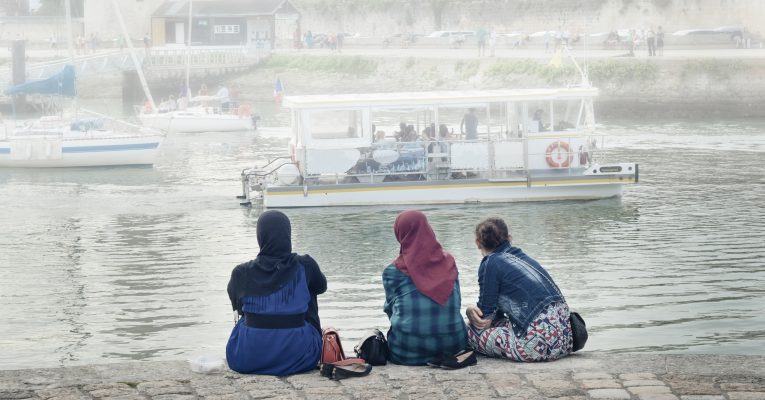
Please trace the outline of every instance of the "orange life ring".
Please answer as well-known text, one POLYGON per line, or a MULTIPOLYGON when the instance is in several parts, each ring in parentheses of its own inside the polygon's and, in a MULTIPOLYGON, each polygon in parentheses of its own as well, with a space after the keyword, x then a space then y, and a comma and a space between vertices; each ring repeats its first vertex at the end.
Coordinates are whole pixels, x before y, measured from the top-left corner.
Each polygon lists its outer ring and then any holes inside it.
POLYGON ((251 106, 248 104, 241 104, 238 108, 237 113, 240 118, 247 118, 251 116, 251 106))
POLYGON ((546 161, 549 166, 555 168, 567 168, 573 159, 573 155, 570 151, 569 143, 557 140, 549 145, 546 150, 546 161))

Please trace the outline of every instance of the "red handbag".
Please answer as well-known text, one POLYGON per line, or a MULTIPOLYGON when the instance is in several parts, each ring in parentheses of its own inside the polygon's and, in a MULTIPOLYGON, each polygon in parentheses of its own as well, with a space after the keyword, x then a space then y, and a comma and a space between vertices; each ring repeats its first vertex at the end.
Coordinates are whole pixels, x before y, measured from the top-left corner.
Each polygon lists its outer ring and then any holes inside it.
POLYGON ((331 327, 328 327, 322 330, 322 350, 320 360, 320 364, 332 363, 344 360, 345 358, 344 352, 341 344, 339 335, 335 329, 331 327))

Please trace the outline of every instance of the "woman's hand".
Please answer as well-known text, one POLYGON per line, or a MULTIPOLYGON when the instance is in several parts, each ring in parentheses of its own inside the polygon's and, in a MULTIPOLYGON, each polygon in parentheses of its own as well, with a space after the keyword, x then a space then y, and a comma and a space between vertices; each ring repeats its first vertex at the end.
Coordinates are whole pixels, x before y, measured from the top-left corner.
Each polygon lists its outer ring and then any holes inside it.
POLYGON ((471 325, 476 328, 481 330, 489 328, 491 326, 492 320, 488 319, 482 319, 483 315, 482 311, 477 306, 471 306, 466 309, 466 315, 471 325))

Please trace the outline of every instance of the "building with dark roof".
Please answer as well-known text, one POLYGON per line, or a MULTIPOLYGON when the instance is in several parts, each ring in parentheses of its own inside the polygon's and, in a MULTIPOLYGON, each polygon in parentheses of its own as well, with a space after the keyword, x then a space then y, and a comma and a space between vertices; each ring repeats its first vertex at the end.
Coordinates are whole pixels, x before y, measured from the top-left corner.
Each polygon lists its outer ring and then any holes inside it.
MULTIPOLYGON (((296 8, 287 0, 218 0, 214 1, 194 1, 192 5, 192 18, 191 41, 192 45, 242 45, 254 47, 272 48, 275 38, 291 40, 295 32, 299 31, 300 15, 296 8)), ((153 45, 158 46, 169 44, 185 44, 188 36, 189 2, 167 0, 152 13, 151 22, 151 34, 153 45)))

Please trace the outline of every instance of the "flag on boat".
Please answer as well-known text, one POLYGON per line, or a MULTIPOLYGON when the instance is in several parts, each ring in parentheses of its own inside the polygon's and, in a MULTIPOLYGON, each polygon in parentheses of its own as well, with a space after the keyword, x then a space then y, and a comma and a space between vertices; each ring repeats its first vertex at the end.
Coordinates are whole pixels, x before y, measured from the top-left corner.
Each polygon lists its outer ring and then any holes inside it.
POLYGON ((277 77, 276 81, 273 95, 275 100, 277 103, 281 103, 283 95, 284 89, 283 85, 280 79, 280 78, 277 77))
POLYGON ((548 65, 552 67, 559 68, 562 66, 562 58, 563 60, 562 48, 558 48, 555 52, 552 58, 548 64, 548 65))

